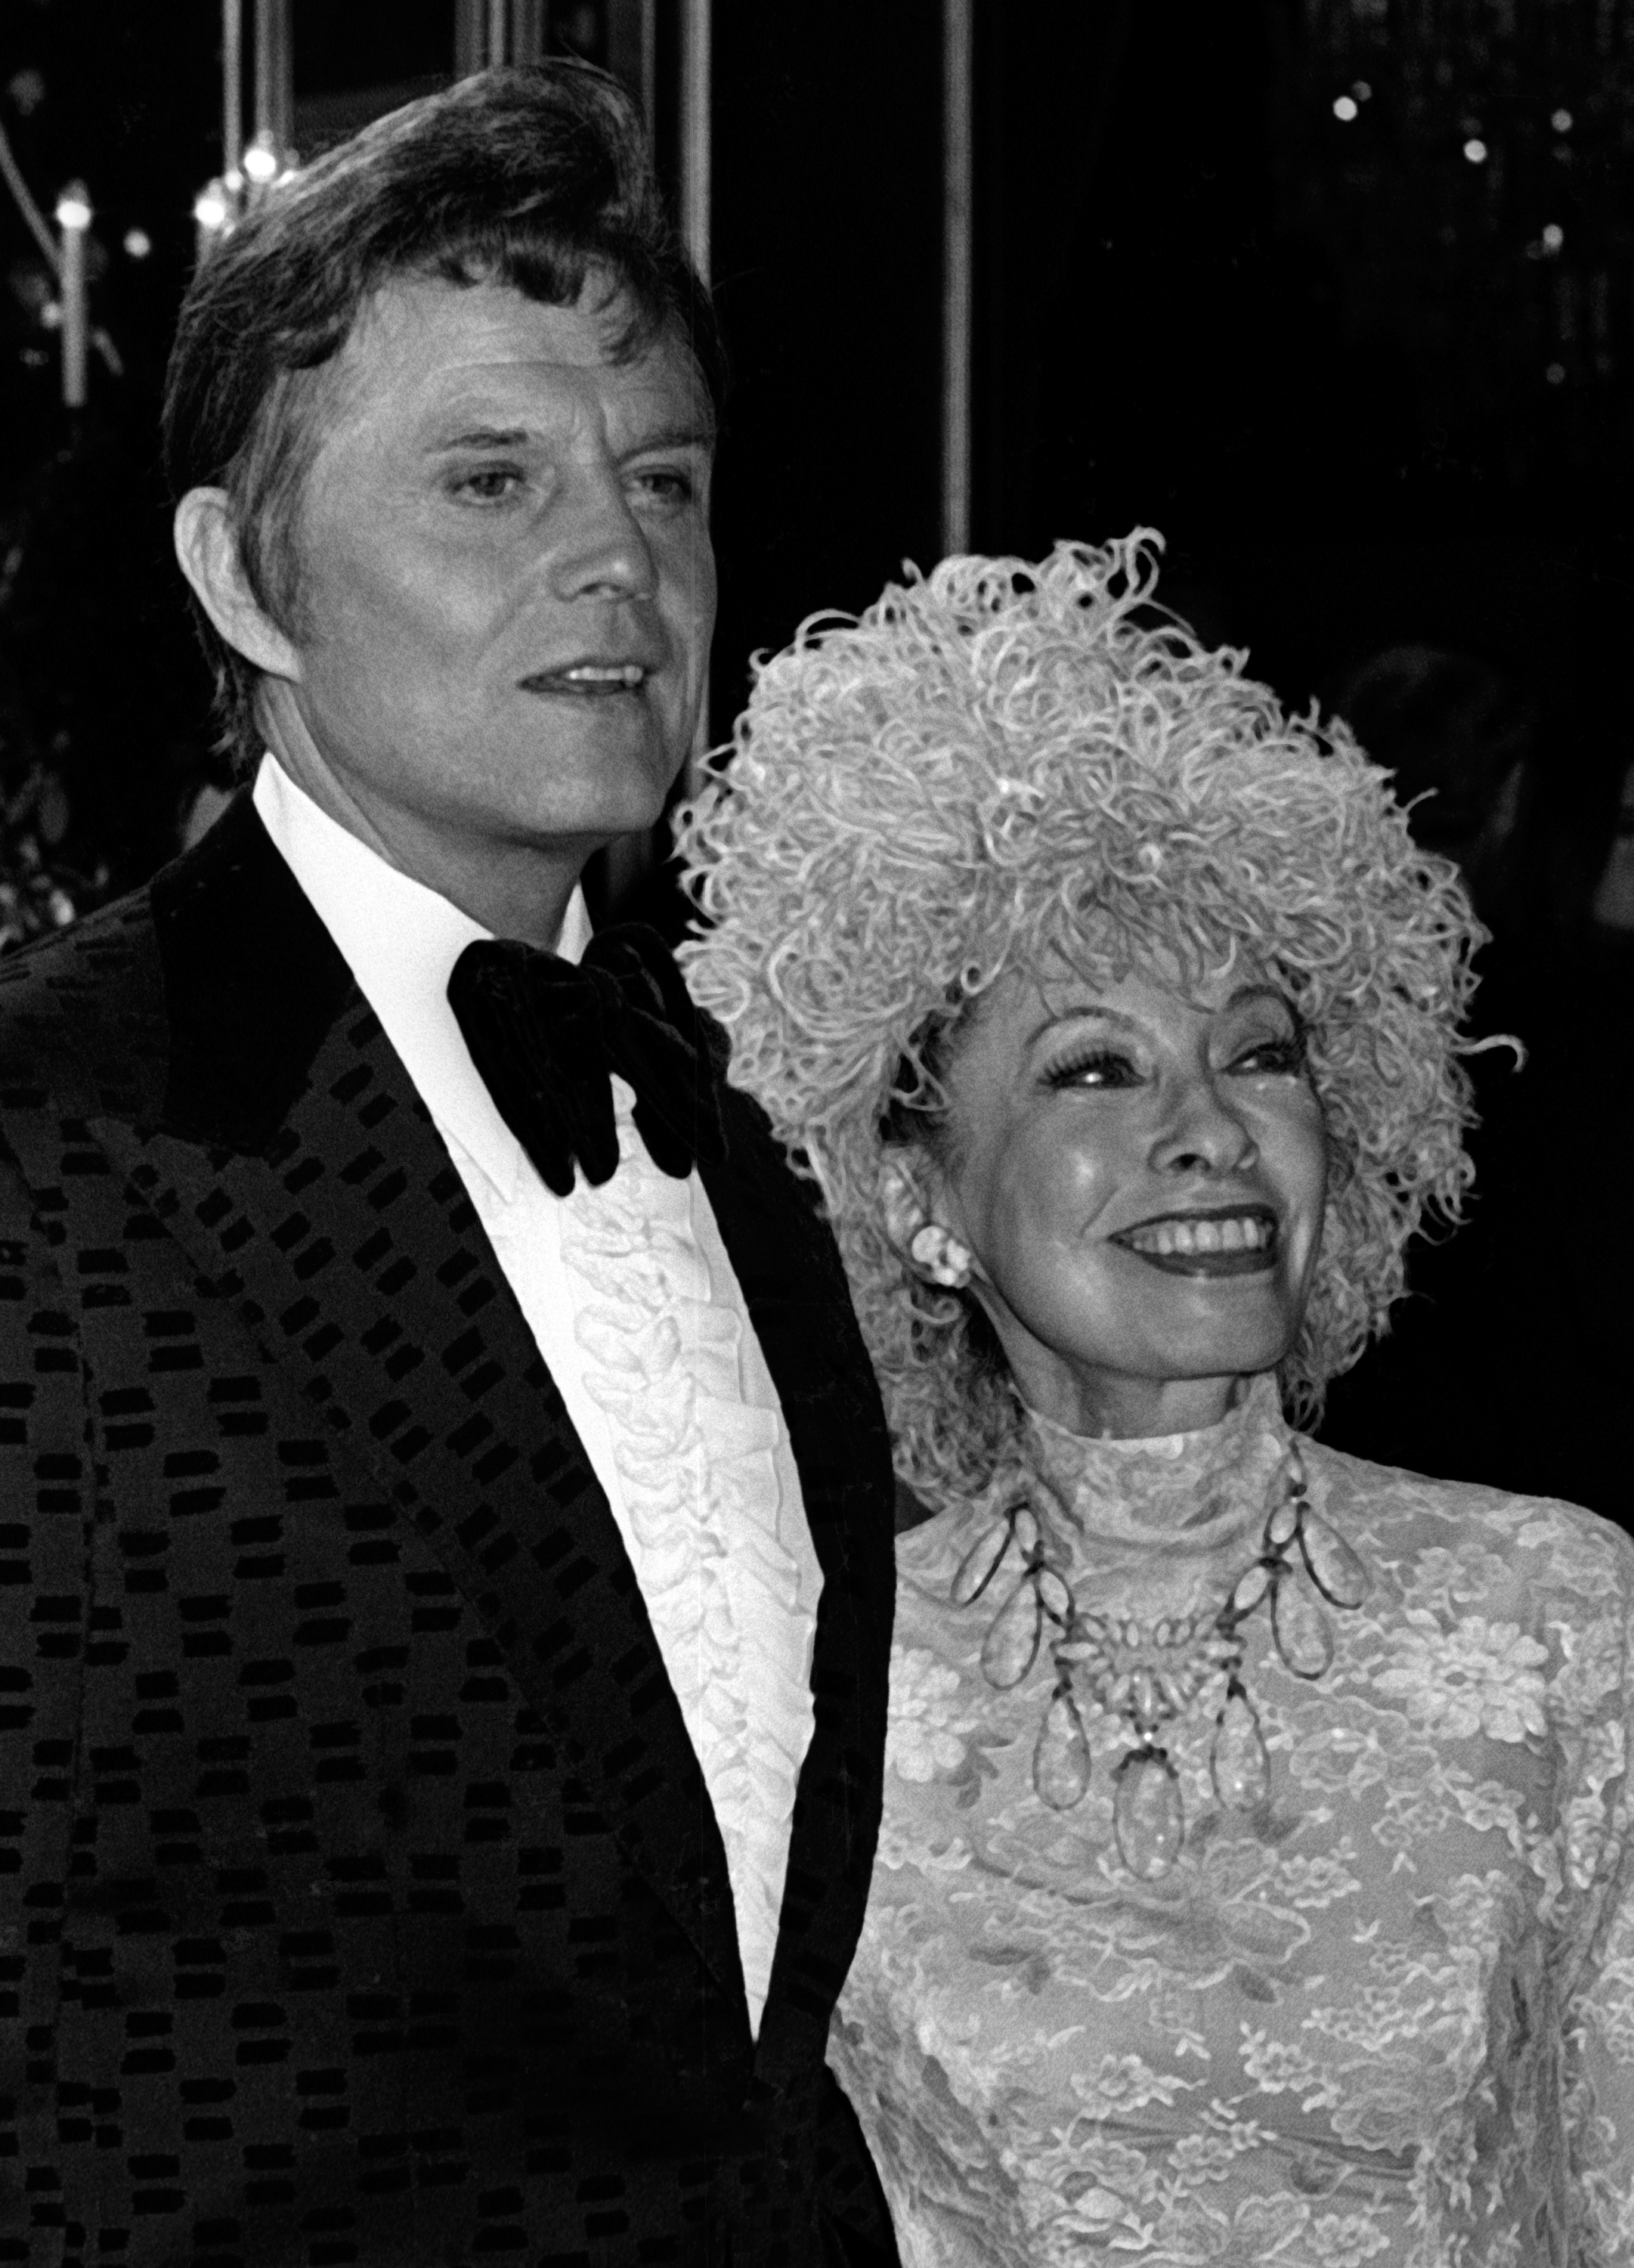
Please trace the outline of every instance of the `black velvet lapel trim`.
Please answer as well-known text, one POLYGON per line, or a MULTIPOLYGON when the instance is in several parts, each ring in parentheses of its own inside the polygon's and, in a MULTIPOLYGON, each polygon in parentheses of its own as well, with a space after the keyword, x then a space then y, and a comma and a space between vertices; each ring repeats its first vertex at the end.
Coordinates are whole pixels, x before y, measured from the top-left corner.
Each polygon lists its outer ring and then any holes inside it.
POLYGON ((149 895, 170 1023, 170 1052, 162 1114, 163 1130, 205 1145, 258 1154, 283 1122, 301 1090, 316 1052, 355 988, 350 970, 258 816, 245 790, 196 846, 154 879, 149 895))
POLYGON ((729 1156, 725 1163, 701 1160, 702 1177, 777 1393, 797 1463, 809 1531, 823 1574, 811 1673, 815 1724, 798 1783, 777 1953, 756 2051, 757 2082, 775 2087, 821 2065, 829 2020, 859 1936, 880 1817, 888 1661, 894 1596, 894 1477, 887 1422, 835 1248, 813 1189, 796 1181, 758 1103, 730 1087, 722 1097, 729 1156))

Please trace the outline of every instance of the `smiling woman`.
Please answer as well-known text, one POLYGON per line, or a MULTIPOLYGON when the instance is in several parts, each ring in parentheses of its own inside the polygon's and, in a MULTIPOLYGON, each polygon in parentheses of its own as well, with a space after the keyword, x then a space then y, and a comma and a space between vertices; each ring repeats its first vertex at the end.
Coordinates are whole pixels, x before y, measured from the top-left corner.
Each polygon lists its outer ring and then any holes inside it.
MULTIPOLYGON (((1057 945, 1034 970, 1005 970, 969 1014, 942 1076, 947 1114, 890 1161, 886 1173, 887 1227, 909 1253, 924 1224, 968 1256, 957 1269, 1001 1344, 1007 1376, 1024 1404, 1081 1433, 1156 1434, 1214 1422, 1226 1412, 1238 1377, 1273 1368, 1296 1340, 1317 1257, 1326 1180, 1326 1139, 1297 1010, 1277 987, 1216 972, 1191 983, 1132 975, 1098 983, 1057 945)), ((1110 959, 1113 940, 1090 918, 1083 927, 1091 954, 1110 959)))
POLYGON ((988 1485, 1016 1434, 1016 1397, 993 1367, 984 1309, 916 1269, 881 1191, 881 1130, 901 1174, 962 1138, 949 1083, 952 1057, 963 1054, 968 1077, 1075 980, 1094 998, 1132 973, 1192 999, 1205 980, 1267 987, 1297 1018, 1306 1087, 1320 1105, 1330 1163, 1321 1245, 1296 1330, 1277 1364, 1292 1409, 1314 1415, 1327 1378, 1353 1362, 1402 1290, 1402 1249, 1428 1210, 1455 1219, 1470 1176, 1462 1141, 1469 1106, 1458 1038, 1479 931, 1452 864, 1418 850, 1384 780, 1337 719, 1325 733, 1284 715, 1231 652, 1210 653, 1152 604, 1156 546, 1139 534, 1104 551, 1064 544, 1041 566, 976 558, 948 561, 924 584, 891 590, 855 625, 819 615, 794 646, 763 666, 722 784, 698 806, 688 839, 702 904, 715 925, 690 966, 700 994, 733 1032, 734 1071, 808 1160, 828 1199, 897 1427, 900 1469, 933 1503, 988 1485))
POLYGON ((1154 545, 1139 535, 1104 549, 1064 544, 1043 563, 953 558, 850 622, 821 616, 761 672, 731 760, 692 812, 684 841, 710 931, 691 952, 691 986, 732 1031, 732 1066, 827 1198, 893 1420, 899 1473, 931 1513, 902 1535, 884 1820, 866 1926, 829 2043, 885 2176, 905 2262, 1030 2268, 1136 2252, 1157 2268, 1276 2258, 1285 2268, 1621 2262, 1634 2256, 1634 1706, 1622 1668, 1634 1638, 1634 1546, 1574 1507, 1366 1466, 1296 1434, 1400 1295, 1402 1250, 1428 1212, 1455 1222, 1469 1182, 1462 1025, 1479 931, 1454 866, 1416 848, 1387 783, 1342 725, 1299 719, 1153 604, 1154 545))

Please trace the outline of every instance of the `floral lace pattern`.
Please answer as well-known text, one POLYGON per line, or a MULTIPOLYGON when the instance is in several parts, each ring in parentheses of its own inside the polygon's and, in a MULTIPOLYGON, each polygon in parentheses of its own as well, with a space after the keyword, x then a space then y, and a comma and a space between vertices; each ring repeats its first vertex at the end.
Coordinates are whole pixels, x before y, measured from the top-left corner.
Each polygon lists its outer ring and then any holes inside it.
MULTIPOLYGON (((1098 2258, 1181 2268, 1621 2268, 1634 2259, 1634 1800, 1628 1777, 1634 1544, 1576 1508, 1383 1469, 1303 1443, 1313 1503, 1363 1555, 1373 1588, 1359 1611, 1334 1616, 1335 1666, 1314 1684, 1291 1676, 1256 1617, 1243 1668, 1272 1754, 1270 1799, 1246 1816, 1219 1809, 1206 1765, 1218 1697, 1206 1690, 1171 1740, 1189 1828, 1174 1874, 1143 1884, 1121 1868, 1111 1838, 1111 1771, 1128 1742, 1118 1723, 1091 1709, 1092 1786, 1076 1811, 1055 1815, 1034 1793, 1029 1766, 1050 1672, 1043 1660, 1010 1693, 987 1685, 978 1659, 986 1616, 949 1603, 951 1576, 990 1514, 944 1515, 902 1537, 884 1818, 866 1926, 831 2032, 830 2060, 857 2110, 890 2198, 905 2268, 1046 2268, 1098 2258)), ((1161 1442, 1080 1442, 1044 1427, 1041 1445, 1069 1502, 1057 1539, 1073 1582, 1098 1608, 1152 1620, 1222 1595, 1254 1551, 1268 1476, 1288 1439, 1267 1381, 1218 1428, 1161 1442)))
POLYGON ((808 1660, 821 1579, 801 1513, 775 1388, 737 1310, 716 1298, 708 1248, 693 1217, 694 1183, 662 1174, 633 1130, 633 1091, 613 1079, 622 1163, 601 1188, 580 1183, 561 1211, 562 1256, 569 1274, 587 1390, 610 1418, 613 1453, 643 1592, 666 1668, 695 1744, 725 1848, 752 2024, 758 2028, 776 1946, 796 1786, 813 1726, 808 1660))

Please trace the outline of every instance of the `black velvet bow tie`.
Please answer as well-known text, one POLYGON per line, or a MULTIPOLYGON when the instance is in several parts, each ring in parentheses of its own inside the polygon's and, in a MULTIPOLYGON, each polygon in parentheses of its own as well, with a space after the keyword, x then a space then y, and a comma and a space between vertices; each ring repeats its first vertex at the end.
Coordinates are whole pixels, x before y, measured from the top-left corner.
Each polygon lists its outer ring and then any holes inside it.
POLYGON ((718 1088, 726 1049, 723 1034, 693 1005, 673 961, 654 932, 629 924, 595 935, 578 965, 518 941, 474 942, 460 954, 446 992, 475 1064, 499 1111, 548 1186, 560 1197, 572 1193, 575 1161, 594 1186, 611 1179, 620 1155, 609 1074, 618 1073, 636 1093, 635 1124, 654 1163, 673 1178, 686 1177, 698 1159, 718 1163, 725 1152, 718 1088))

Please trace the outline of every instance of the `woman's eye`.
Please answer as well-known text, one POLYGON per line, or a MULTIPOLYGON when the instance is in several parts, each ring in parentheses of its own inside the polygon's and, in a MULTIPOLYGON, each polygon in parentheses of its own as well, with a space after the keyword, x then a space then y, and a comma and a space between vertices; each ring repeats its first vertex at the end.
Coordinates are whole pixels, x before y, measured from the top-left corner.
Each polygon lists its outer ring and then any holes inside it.
POLYGON ((1089 1054, 1076 1056, 1050 1068, 1045 1074, 1045 1084, 1056 1092, 1076 1087, 1099 1091, 1137 1084, 1140 1074, 1130 1057, 1112 1050, 1097 1049, 1089 1054))
POLYGON ((1232 1067, 1236 1070, 1259 1075, 1298 1075, 1305 1069, 1306 1053, 1303 1039, 1297 1035, 1286 1035, 1257 1042, 1235 1058, 1232 1067))

